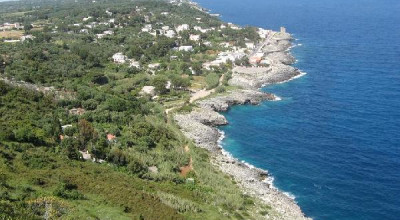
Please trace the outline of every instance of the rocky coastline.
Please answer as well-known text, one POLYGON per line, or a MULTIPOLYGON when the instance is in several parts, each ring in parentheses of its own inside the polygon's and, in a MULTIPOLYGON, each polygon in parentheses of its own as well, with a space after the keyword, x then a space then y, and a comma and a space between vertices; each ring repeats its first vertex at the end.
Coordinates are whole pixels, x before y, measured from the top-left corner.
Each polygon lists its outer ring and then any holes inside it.
POLYGON ((282 192, 273 187, 271 179, 266 171, 244 163, 232 157, 219 146, 219 142, 222 136, 222 134, 217 127, 228 123, 225 117, 218 112, 228 111, 231 106, 249 104, 256 105, 263 101, 267 101, 280 100, 274 95, 260 91, 260 87, 270 84, 285 82, 302 74, 299 70, 291 66, 296 61, 289 52, 291 45, 292 37, 286 33, 274 32, 272 36, 266 40, 265 45, 261 48, 270 62, 270 65, 266 67, 248 67, 238 66, 233 69, 232 78, 228 81, 229 85, 236 86, 242 89, 234 90, 195 102, 196 106, 191 112, 186 114, 178 113, 174 115, 174 119, 186 137, 192 139, 197 146, 204 148, 211 152, 212 158, 212 163, 216 165, 221 171, 233 177, 240 187, 248 194, 258 198, 272 208, 274 215, 268 215, 265 219, 308 219, 301 210, 294 200, 282 192))

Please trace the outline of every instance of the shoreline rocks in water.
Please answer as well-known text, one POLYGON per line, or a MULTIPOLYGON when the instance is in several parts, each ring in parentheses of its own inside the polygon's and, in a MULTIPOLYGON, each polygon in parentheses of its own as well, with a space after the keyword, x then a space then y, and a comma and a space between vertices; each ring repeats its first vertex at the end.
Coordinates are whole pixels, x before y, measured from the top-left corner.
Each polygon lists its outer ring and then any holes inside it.
POLYGON ((239 89, 196 102, 197 106, 192 112, 185 114, 177 114, 173 117, 186 137, 192 139, 197 146, 204 148, 211 152, 212 156, 212 163, 218 167, 223 172, 233 177, 240 187, 248 194, 258 198, 266 204, 270 206, 276 215, 266 216, 266 219, 286 219, 290 220, 301 219, 310 219, 305 217, 300 208, 290 197, 273 187, 267 172, 263 170, 244 163, 232 157, 218 145, 222 133, 215 127, 227 124, 226 118, 217 112, 226 111, 233 105, 253 104, 254 105, 266 100, 276 100, 276 96, 272 94, 262 92, 257 90, 264 85, 283 82, 287 81, 301 74, 299 70, 287 65, 293 63, 294 59, 287 51, 291 45, 290 41, 291 37, 289 34, 274 34, 274 36, 263 49, 272 63, 269 67, 235 67, 231 78, 228 83, 235 86, 239 86, 245 89, 239 89))

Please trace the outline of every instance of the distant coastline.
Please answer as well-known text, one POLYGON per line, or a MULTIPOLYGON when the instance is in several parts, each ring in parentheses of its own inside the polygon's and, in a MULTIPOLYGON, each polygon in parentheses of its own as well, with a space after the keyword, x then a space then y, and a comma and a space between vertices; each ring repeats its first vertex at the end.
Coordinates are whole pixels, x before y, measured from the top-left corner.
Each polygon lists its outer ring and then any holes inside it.
MULTIPOLYGON (((279 32, 271 31, 258 50, 270 58, 271 62, 268 67, 248 67, 240 66, 234 67, 232 77, 229 81, 229 85, 236 86, 243 89, 237 89, 217 95, 213 95, 195 103, 200 107, 187 114, 176 114, 175 119, 184 134, 195 142, 198 146, 209 150, 213 156, 212 163, 219 167, 225 173, 233 177, 238 184, 246 193, 258 198, 274 209, 279 215, 278 219, 308 219, 301 210, 294 200, 293 196, 277 189, 272 185, 273 177, 268 175, 268 171, 257 168, 252 165, 234 158, 230 153, 224 150, 220 144, 225 135, 216 127, 225 125, 229 122, 223 116, 217 112, 228 111, 232 105, 253 104, 258 104, 263 101, 277 101, 281 99, 273 94, 264 93, 259 90, 267 85, 282 83, 293 80, 306 74, 291 66, 295 61, 294 57, 289 52, 292 47, 293 37, 283 29, 279 32)), ((210 12, 194 3, 200 9, 204 11, 210 12)))

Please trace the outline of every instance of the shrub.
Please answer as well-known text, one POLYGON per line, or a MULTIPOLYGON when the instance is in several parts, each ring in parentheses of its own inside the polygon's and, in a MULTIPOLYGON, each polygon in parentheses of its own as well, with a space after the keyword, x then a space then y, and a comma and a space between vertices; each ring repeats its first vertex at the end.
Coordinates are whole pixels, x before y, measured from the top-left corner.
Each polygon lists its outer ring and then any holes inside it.
POLYGON ((79 200, 84 199, 84 195, 80 193, 77 189, 77 187, 75 184, 67 183, 69 182, 64 182, 60 184, 59 185, 53 193, 54 196, 57 196, 66 199, 79 200))

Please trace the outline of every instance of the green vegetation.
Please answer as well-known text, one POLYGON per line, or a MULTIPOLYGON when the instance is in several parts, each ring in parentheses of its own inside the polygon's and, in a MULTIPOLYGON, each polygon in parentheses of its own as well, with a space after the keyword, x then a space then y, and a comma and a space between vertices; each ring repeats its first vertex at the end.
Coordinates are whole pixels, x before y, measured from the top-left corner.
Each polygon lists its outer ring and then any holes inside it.
POLYGON ((253 219, 248 213, 258 213, 258 202, 244 195, 233 181, 210 164, 209 154, 205 150, 194 147, 190 140, 186 139, 164 110, 171 106, 180 106, 176 111, 189 112, 195 105, 188 102, 190 95, 189 88, 216 88, 217 92, 229 90, 227 83, 232 62, 209 70, 202 70, 202 63, 214 60, 218 52, 229 50, 219 44, 226 42, 238 47, 248 40, 255 41, 259 38, 254 28, 234 29, 230 28, 220 29, 222 22, 186 3, 179 6, 162 1, 121 1, 107 0, 95 2, 46 1, 22 1, 0 3, 0 22, 18 22, 25 27, 19 31, 33 37, 22 42, 12 43, 0 42, 0 219, 231 219, 253 219), (182 24, 188 24, 191 28, 180 32, 179 36, 167 37, 160 33, 166 25, 173 29, 182 24), (193 169, 185 176, 181 174, 181 168, 189 164, 191 158, 193 162, 193 169), (114 62, 112 56, 118 52, 126 56, 123 63, 114 62), (144 86, 154 86, 154 94, 144 95, 141 91, 144 86), (156 35, 141 31, 145 24, 151 24, 156 35), (193 51, 180 51, 175 48, 185 45, 192 45, 193 51), (200 35, 202 40, 198 43, 189 39, 191 34, 200 35), (197 26, 209 30, 204 33, 192 27, 197 26), (218 87, 221 74, 226 74, 223 83, 218 87), (138 67, 131 66, 132 61, 138 61, 138 67))

